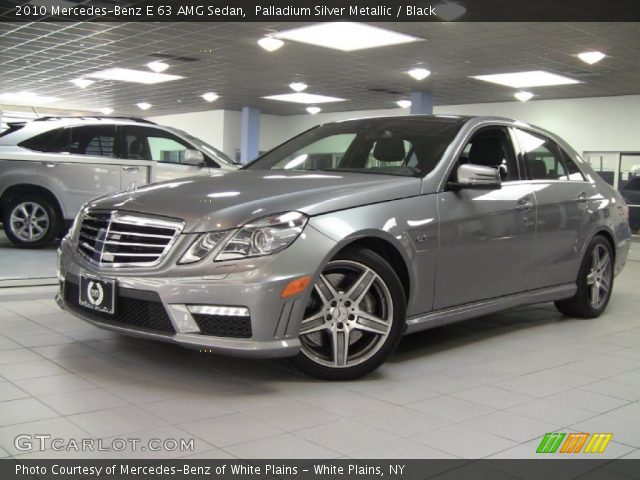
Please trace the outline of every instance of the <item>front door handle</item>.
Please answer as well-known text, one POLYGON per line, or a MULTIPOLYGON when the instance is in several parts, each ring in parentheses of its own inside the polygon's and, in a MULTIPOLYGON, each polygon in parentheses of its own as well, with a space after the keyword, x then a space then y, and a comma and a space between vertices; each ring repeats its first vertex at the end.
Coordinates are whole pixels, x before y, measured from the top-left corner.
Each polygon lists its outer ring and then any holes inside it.
POLYGON ((580 192, 577 197, 577 201, 583 203, 587 201, 588 199, 586 192, 580 192))
POLYGON ((530 197, 524 197, 526 198, 519 199, 515 208, 520 211, 527 211, 533 208, 534 204, 530 197))
POLYGON ((141 170, 141 168, 139 167, 123 167, 123 170, 129 172, 135 173, 139 173, 141 170))

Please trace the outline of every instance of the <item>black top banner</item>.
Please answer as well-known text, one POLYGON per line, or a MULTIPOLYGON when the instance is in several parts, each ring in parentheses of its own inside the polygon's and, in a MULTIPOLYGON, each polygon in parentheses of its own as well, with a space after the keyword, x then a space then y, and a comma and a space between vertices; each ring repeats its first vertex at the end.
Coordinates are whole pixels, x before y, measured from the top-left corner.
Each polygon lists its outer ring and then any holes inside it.
POLYGON ((409 0, 53 0, 39 1, 17 0, 0 0, 0 17, 3 21, 24 22, 42 21, 163 22, 197 21, 202 22, 315 22, 340 21, 381 22, 440 22, 444 21, 469 22, 499 22, 508 21, 531 22, 589 22, 640 21, 640 0, 634 0, 409 0))

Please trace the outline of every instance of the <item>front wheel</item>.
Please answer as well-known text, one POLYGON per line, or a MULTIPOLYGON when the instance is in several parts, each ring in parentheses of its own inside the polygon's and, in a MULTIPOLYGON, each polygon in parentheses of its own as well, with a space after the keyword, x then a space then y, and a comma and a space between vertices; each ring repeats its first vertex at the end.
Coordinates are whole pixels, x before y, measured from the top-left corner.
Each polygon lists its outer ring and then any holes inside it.
POLYGON ((596 318, 606 309, 612 292, 614 260, 612 249, 608 241, 603 236, 596 236, 591 242, 582 263, 577 281, 577 291, 574 297, 569 299, 555 302, 557 309, 565 315, 581 318, 596 318))
POLYGON ((386 360, 398 344, 404 330, 406 306, 405 296, 400 280, 395 272, 385 260, 373 251, 364 249, 344 251, 326 265, 316 282, 306 308, 300 331, 301 352, 293 360, 298 367, 307 373, 320 379, 341 380, 354 379, 373 371, 386 360))
POLYGON ((3 222, 6 235, 13 244, 24 247, 40 247, 52 243, 55 239, 61 227, 60 217, 55 207, 45 198, 36 197, 30 198, 18 197, 9 201, 4 208, 5 215, 3 222))

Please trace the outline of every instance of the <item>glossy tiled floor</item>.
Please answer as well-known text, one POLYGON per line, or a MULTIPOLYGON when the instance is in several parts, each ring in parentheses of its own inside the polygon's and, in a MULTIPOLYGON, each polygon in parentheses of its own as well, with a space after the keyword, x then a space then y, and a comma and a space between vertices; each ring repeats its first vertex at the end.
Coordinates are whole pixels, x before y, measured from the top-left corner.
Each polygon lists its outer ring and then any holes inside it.
POLYGON ((589 321, 564 318, 549 304, 522 308, 405 338, 395 356, 375 374, 357 382, 329 383, 305 378, 283 361, 251 361, 217 356, 120 336, 94 328, 57 309, 49 287, 12 290, 0 289, 0 456, 45 457, 80 456, 74 452, 19 452, 13 441, 18 434, 43 433, 64 439, 103 438, 108 446, 113 438, 195 439, 193 452, 87 452, 86 457, 153 457, 192 456, 204 458, 325 458, 338 457, 427 458, 532 457, 542 434, 551 431, 613 432, 613 439, 604 456, 640 458, 640 263, 639 244, 634 244, 633 260, 616 282, 614 296, 605 316, 589 321))

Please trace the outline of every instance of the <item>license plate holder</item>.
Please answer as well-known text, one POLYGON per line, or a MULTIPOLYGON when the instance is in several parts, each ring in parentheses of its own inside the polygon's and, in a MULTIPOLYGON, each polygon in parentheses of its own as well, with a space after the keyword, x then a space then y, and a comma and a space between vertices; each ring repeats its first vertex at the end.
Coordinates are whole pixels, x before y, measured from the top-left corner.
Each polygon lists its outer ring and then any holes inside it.
POLYGON ((102 313, 113 315, 115 314, 116 300, 116 281, 111 279, 102 278, 90 275, 82 274, 80 276, 79 297, 78 301, 80 306, 102 313))

